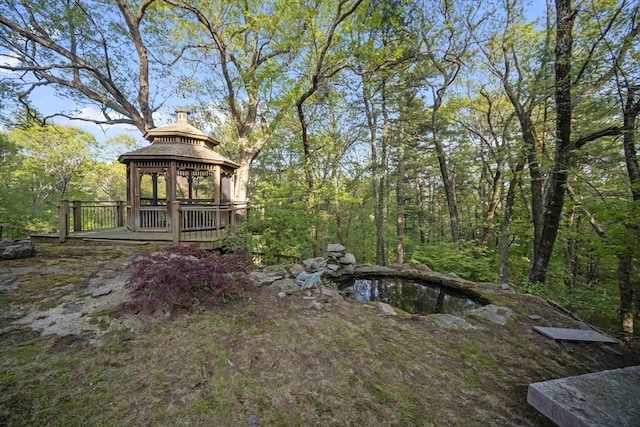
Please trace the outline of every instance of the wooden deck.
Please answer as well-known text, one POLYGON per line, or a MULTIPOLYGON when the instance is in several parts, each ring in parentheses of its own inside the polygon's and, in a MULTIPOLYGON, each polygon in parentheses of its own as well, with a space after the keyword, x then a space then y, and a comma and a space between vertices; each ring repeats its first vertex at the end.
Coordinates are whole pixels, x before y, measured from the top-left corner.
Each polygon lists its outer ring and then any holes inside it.
MULTIPOLYGON (((89 242, 109 244, 152 244, 173 245, 172 233, 168 232, 133 232, 126 229, 126 227, 119 227, 117 228, 104 229, 93 231, 82 231, 69 233, 66 237, 66 241, 77 242, 89 242)), ((180 245, 195 245, 207 249, 219 248, 222 244, 222 240, 227 234, 226 230, 213 230, 215 231, 197 232, 181 232, 180 245)), ((31 240, 35 243, 59 243, 59 235, 55 233, 31 235, 31 240)))

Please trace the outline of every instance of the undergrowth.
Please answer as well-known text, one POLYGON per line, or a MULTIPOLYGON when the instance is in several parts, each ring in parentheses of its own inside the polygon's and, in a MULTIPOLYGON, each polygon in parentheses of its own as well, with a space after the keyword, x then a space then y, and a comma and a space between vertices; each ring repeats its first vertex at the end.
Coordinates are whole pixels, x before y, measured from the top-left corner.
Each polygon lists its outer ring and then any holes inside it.
POLYGON ((144 255, 133 261, 131 275, 125 285, 131 292, 131 300, 120 307, 123 312, 145 313, 149 314, 159 310, 170 311, 176 308, 190 308, 197 305, 211 305, 241 298, 255 289, 246 277, 251 268, 251 260, 245 252, 236 252, 223 255, 194 247, 182 247, 176 246, 152 254, 144 255))
POLYGON ((497 267, 491 254, 480 254, 470 242, 460 242, 456 245, 451 243, 442 243, 415 248, 411 257, 410 263, 414 265, 420 264, 424 264, 433 270, 444 273, 454 273, 459 276, 466 279, 479 282, 495 282, 497 279, 497 267))
POLYGON ((582 284, 570 287, 560 282, 549 281, 546 285, 526 282, 517 286, 519 292, 535 295, 551 300, 572 312, 584 320, 606 328, 617 329, 618 325, 618 316, 617 312, 619 301, 619 295, 614 284, 595 286, 589 286, 582 284))

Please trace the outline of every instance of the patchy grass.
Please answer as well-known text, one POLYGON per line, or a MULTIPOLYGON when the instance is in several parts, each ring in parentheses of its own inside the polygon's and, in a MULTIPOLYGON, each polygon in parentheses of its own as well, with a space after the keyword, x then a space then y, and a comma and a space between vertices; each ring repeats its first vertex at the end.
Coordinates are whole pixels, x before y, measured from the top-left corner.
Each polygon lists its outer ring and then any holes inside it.
MULTIPOLYGON (((247 425, 251 419, 262 425, 352 426, 371 425, 462 426, 545 425, 546 421, 525 403, 528 383, 637 363, 634 353, 619 357, 597 345, 559 344, 534 332, 528 314, 538 314, 545 319, 534 324, 571 327, 574 322, 537 298, 524 296, 499 297, 516 312, 513 320, 503 327, 469 317, 478 330, 462 331, 439 328, 427 318, 385 317, 364 303, 321 299, 323 309, 313 309, 301 295, 280 299, 267 289, 245 301, 219 305, 209 311, 185 312, 172 320, 152 318, 136 331, 125 330, 109 333, 103 346, 90 346, 79 337, 44 337, 4 320, 0 334, 0 425, 177 425, 228 426, 247 425)), ((20 288, 2 293, 4 308, 21 303, 20 288)), ((97 249, 93 254, 77 258, 76 270, 82 265, 96 266, 93 256, 102 256, 97 249)), ((109 310, 90 315, 96 322, 107 321, 112 314, 109 310)))

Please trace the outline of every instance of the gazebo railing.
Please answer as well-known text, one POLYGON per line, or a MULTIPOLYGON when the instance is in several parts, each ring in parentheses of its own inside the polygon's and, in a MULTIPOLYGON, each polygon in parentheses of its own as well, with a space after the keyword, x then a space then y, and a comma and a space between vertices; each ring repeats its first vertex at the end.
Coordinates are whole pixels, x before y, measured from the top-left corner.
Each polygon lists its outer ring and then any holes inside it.
POLYGON ((173 239, 174 243, 186 241, 200 241, 213 239, 223 233, 227 232, 237 224, 247 217, 250 207, 248 202, 241 202, 222 204, 204 204, 182 203, 177 202, 172 205, 172 218, 178 218, 178 227, 173 227, 173 239))
POLYGON ((139 210, 140 220, 140 227, 148 231, 167 231, 167 211, 166 206, 140 206, 139 210))
POLYGON ((63 200, 60 202, 59 223, 59 229, 60 241, 63 241, 70 232, 90 231, 120 227, 125 226, 125 216, 126 210, 124 201, 71 201, 63 200))
MULTIPOLYGON (((167 233, 170 240, 176 243, 212 240, 227 232, 248 217, 251 205, 247 202, 240 202, 220 204, 178 201, 170 202, 168 206, 140 206, 139 212, 141 228, 145 231, 150 231, 167 233)), ((71 232, 88 231, 124 227, 126 223, 126 216, 131 214, 123 201, 106 202, 102 201, 71 201, 62 200, 60 206, 59 229, 59 242, 64 242, 71 232)))

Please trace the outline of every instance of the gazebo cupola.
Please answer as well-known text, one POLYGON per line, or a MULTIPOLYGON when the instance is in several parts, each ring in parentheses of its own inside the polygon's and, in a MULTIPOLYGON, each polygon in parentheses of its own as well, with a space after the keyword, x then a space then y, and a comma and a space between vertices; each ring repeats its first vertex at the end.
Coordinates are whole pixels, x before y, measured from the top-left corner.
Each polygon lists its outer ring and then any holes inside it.
POLYGON ((177 122, 148 130, 143 137, 152 144, 145 147, 121 155, 118 160, 127 165, 127 192, 128 228, 133 231, 171 231, 171 206, 172 202, 193 205, 227 205, 233 203, 232 197, 235 171, 239 165, 214 151, 219 142, 191 125, 188 119, 189 113, 184 110, 177 110, 177 122))

